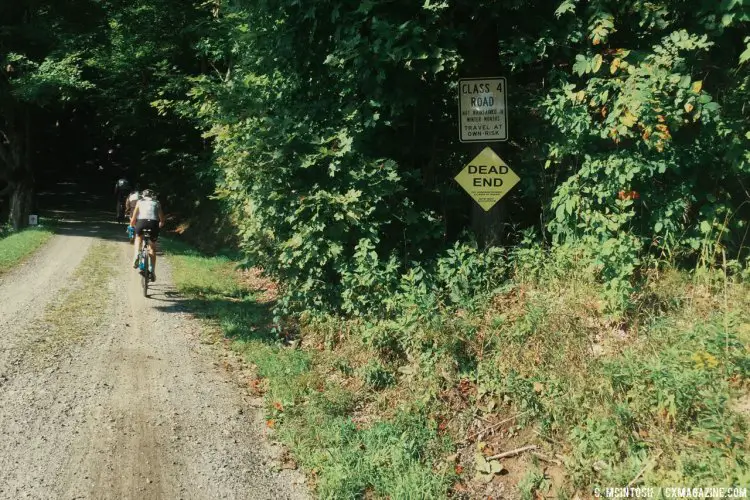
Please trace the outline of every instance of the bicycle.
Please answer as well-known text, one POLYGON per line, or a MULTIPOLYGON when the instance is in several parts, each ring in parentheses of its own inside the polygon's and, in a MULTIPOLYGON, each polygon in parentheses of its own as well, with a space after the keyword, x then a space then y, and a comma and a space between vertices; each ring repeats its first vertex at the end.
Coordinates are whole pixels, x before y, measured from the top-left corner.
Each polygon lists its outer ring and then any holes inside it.
POLYGON ((143 242, 138 259, 138 266, 142 279, 144 297, 148 297, 148 287, 151 277, 153 274, 153 264, 151 260, 149 251, 151 247, 151 230, 144 228, 142 238, 143 242))

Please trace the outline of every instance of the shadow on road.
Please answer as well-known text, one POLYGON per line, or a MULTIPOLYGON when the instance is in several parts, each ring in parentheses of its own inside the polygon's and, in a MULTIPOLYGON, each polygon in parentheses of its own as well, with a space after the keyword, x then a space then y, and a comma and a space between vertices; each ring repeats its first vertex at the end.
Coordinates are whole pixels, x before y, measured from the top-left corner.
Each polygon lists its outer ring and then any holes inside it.
POLYGON ((180 313, 189 311, 196 317, 220 327, 224 336, 229 339, 246 342, 254 340, 268 342, 276 342, 276 337, 271 330, 272 326, 272 316, 273 303, 260 303, 250 298, 245 300, 219 297, 204 297, 198 296, 182 298, 173 290, 166 286, 161 297, 153 296, 155 300, 168 303, 155 308, 161 311, 171 313, 180 313))
MULTIPOLYGON (((40 212, 39 224, 51 228, 57 234, 68 236, 87 237, 108 241, 123 242, 128 242, 127 230, 128 222, 115 222, 113 214, 99 210, 86 211, 55 209, 40 212)), ((161 250, 157 250, 157 255, 162 255, 161 250)))

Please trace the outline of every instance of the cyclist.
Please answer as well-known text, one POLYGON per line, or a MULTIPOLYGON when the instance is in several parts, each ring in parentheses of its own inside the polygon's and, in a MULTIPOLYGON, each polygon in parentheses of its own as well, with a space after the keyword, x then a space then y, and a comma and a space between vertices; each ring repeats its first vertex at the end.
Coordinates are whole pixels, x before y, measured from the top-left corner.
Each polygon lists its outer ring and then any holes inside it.
POLYGON ((124 214, 125 202, 127 198, 130 191, 130 183, 125 177, 118 179, 115 185, 114 190, 114 194, 116 198, 116 221, 120 221, 124 218, 124 214))
POLYGON ((138 190, 138 186, 136 186, 135 190, 132 191, 128 197, 125 203, 125 214, 127 218, 131 216, 136 204, 142 197, 140 191, 138 190))
POLYGON ((155 280, 156 260, 156 242, 158 239, 160 228, 164 227, 165 217, 161 205, 150 189, 145 189, 141 194, 142 198, 136 204, 130 219, 130 225, 135 227, 134 261, 132 266, 138 269, 138 258, 141 248, 142 237, 144 229, 149 229, 151 233, 150 257, 152 264, 151 282, 155 280))

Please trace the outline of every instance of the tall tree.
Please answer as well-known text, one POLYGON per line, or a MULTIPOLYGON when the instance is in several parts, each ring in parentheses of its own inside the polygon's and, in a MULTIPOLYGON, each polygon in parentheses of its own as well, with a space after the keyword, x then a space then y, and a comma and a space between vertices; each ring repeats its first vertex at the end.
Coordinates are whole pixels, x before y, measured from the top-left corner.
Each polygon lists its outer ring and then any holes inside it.
POLYGON ((0 187, 0 197, 10 195, 10 218, 14 228, 25 227, 34 198, 35 174, 35 142, 49 126, 57 122, 45 112, 50 108, 59 109, 92 86, 82 75, 82 52, 100 16, 95 2, 77 1, 75 5, 62 1, 21 0, 16 2, 3 2, 0 6, 0 187), (43 117, 50 121, 38 122, 43 117))

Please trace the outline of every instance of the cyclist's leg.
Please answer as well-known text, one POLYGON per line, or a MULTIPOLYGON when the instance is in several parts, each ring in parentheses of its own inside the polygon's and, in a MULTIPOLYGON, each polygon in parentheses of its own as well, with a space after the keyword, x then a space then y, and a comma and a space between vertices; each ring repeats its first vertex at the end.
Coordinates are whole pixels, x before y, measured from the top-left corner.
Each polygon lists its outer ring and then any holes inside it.
POLYGON ((155 275, 156 267, 156 255, 157 243, 159 236, 159 229, 158 221, 153 221, 151 225, 152 233, 150 248, 149 247, 151 261, 152 265, 152 270, 155 275))
POLYGON ((134 243, 133 266, 137 267, 140 252, 141 248, 141 243, 142 243, 140 235, 136 233, 135 237, 134 238, 134 243))
POLYGON ((133 261, 134 267, 136 267, 138 262, 139 255, 141 250, 143 230, 145 221, 140 220, 136 221, 135 230, 134 248, 133 261))
POLYGON ((151 241, 149 247, 149 253, 151 264, 151 270, 153 274, 155 274, 156 268, 156 241, 152 240, 151 241))

